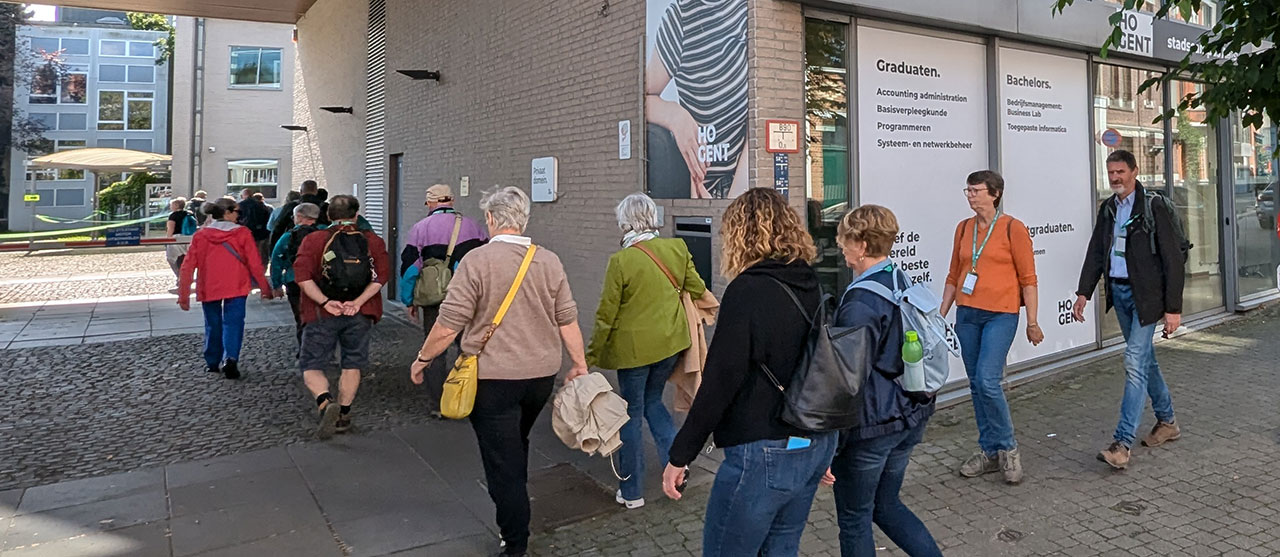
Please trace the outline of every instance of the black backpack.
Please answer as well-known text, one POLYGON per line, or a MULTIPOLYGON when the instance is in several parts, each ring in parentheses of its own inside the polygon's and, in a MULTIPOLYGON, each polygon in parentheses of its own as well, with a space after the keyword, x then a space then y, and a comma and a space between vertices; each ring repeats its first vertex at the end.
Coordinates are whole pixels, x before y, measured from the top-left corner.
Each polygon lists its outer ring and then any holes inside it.
POLYGON ((872 364, 875 349, 867 327, 836 327, 830 324, 834 298, 825 294, 812 318, 789 286, 770 277, 783 289, 810 326, 804 351, 796 366, 788 386, 784 387, 764 363, 759 364, 775 387, 783 393, 784 401, 780 417, 785 422, 802 430, 818 432, 841 430, 860 425, 863 403, 861 392, 872 364))
POLYGON ((313 225, 300 225, 293 227, 289 232, 291 236, 284 255, 285 260, 291 265, 295 262, 299 249, 304 238, 311 233, 319 229, 313 225))
POLYGON ((332 230, 321 254, 321 278, 318 283, 322 292, 328 298, 339 301, 352 301, 360 296, 373 279, 373 263, 369 252, 367 240, 361 231, 344 227, 340 227, 332 230))
POLYGON ((1152 255, 1157 254, 1156 241, 1156 226, 1154 220, 1153 207, 1158 206, 1160 211, 1168 218, 1175 233, 1183 264, 1187 261, 1189 251, 1194 245, 1188 240, 1181 217, 1177 214, 1172 201, 1163 191, 1159 190, 1146 189, 1143 201, 1144 205, 1144 217, 1141 221, 1142 227, 1148 234, 1152 255))

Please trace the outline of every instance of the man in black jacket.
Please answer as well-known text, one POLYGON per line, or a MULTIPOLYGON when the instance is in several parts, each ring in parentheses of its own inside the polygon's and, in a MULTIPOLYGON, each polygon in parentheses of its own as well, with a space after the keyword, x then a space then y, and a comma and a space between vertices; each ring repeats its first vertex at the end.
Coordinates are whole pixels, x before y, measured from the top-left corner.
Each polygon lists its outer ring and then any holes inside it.
POLYGON ((1076 320, 1083 322, 1085 307, 1099 280, 1105 276, 1106 309, 1114 308, 1126 342, 1124 361, 1127 377, 1120 415, 1113 442, 1097 456, 1115 469, 1126 469, 1148 395, 1158 422, 1142 444, 1153 447, 1178 438, 1181 432, 1175 420, 1171 396, 1155 357, 1153 338, 1156 325, 1163 318, 1165 336, 1179 328, 1181 317, 1185 258, 1171 208, 1166 198, 1147 193, 1136 177, 1137 161, 1129 151, 1117 150, 1106 158, 1109 183, 1115 193, 1100 207, 1082 268, 1073 312, 1076 320))
POLYGON ((241 199, 238 203, 238 223, 248 228, 252 234, 256 246, 258 247, 260 258, 264 265, 270 260, 270 248, 267 244, 271 233, 267 228, 267 221, 269 220, 271 211, 262 200, 258 199, 254 190, 246 188, 241 191, 241 199))

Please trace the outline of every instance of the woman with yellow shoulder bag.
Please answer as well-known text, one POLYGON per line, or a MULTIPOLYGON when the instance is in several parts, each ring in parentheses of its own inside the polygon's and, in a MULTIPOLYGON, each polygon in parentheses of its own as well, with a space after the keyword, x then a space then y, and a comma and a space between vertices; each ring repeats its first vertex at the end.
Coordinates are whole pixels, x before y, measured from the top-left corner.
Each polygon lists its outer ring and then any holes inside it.
POLYGON ((456 419, 469 418, 478 442, 489 493, 495 507, 505 555, 525 555, 529 537, 530 508, 527 487, 527 451, 530 430, 553 392, 555 376, 562 366, 562 342, 573 362, 567 381, 587 373, 583 339, 577 323, 577 309, 561 260, 550 250, 536 247, 524 233, 530 216, 530 198, 519 188, 505 187, 488 192, 481 201, 491 238, 490 243, 470 252, 455 271, 437 320, 411 367, 411 381, 421 385, 426 367, 461 333, 462 354, 446 384, 441 413, 456 419))

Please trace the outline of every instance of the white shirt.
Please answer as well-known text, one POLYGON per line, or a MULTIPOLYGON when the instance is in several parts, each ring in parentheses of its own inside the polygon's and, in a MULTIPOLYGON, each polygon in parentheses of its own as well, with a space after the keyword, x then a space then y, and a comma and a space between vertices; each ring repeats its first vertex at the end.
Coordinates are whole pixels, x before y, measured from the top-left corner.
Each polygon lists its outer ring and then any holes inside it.
MULTIPOLYGON (((1108 247, 1110 259, 1110 268, 1109 277, 1114 278, 1129 279, 1129 274, 1125 257, 1115 255, 1115 239, 1123 234, 1128 236, 1124 226, 1131 217, 1137 193, 1136 189, 1126 197, 1117 199, 1115 219, 1113 226, 1113 245, 1108 247)), ((1127 249, 1127 237, 1126 238, 1126 251, 1127 249)))
POLYGON ((525 246, 531 246, 531 238, 523 236, 508 234, 499 234, 491 238, 489 242, 502 242, 525 246))

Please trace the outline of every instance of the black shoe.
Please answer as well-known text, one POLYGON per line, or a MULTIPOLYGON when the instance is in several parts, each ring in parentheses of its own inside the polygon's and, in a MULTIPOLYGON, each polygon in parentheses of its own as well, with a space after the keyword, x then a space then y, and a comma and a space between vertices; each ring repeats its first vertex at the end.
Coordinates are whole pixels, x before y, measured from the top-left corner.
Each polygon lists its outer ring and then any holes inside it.
POLYGON ((211 365, 207 366, 207 372, 212 373, 221 373, 219 366, 215 364, 216 365, 211 365))
POLYGON ((227 379, 239 379, 241 375, 238 369, 237 361, 228 359, 223 365, 222 371, 227 379))
POLYGON ((339 434, 345 434, 351 429, 352 425, 349 414, 340 414, 339 417, 335 423, 334 428, 334 433, 339 434))

